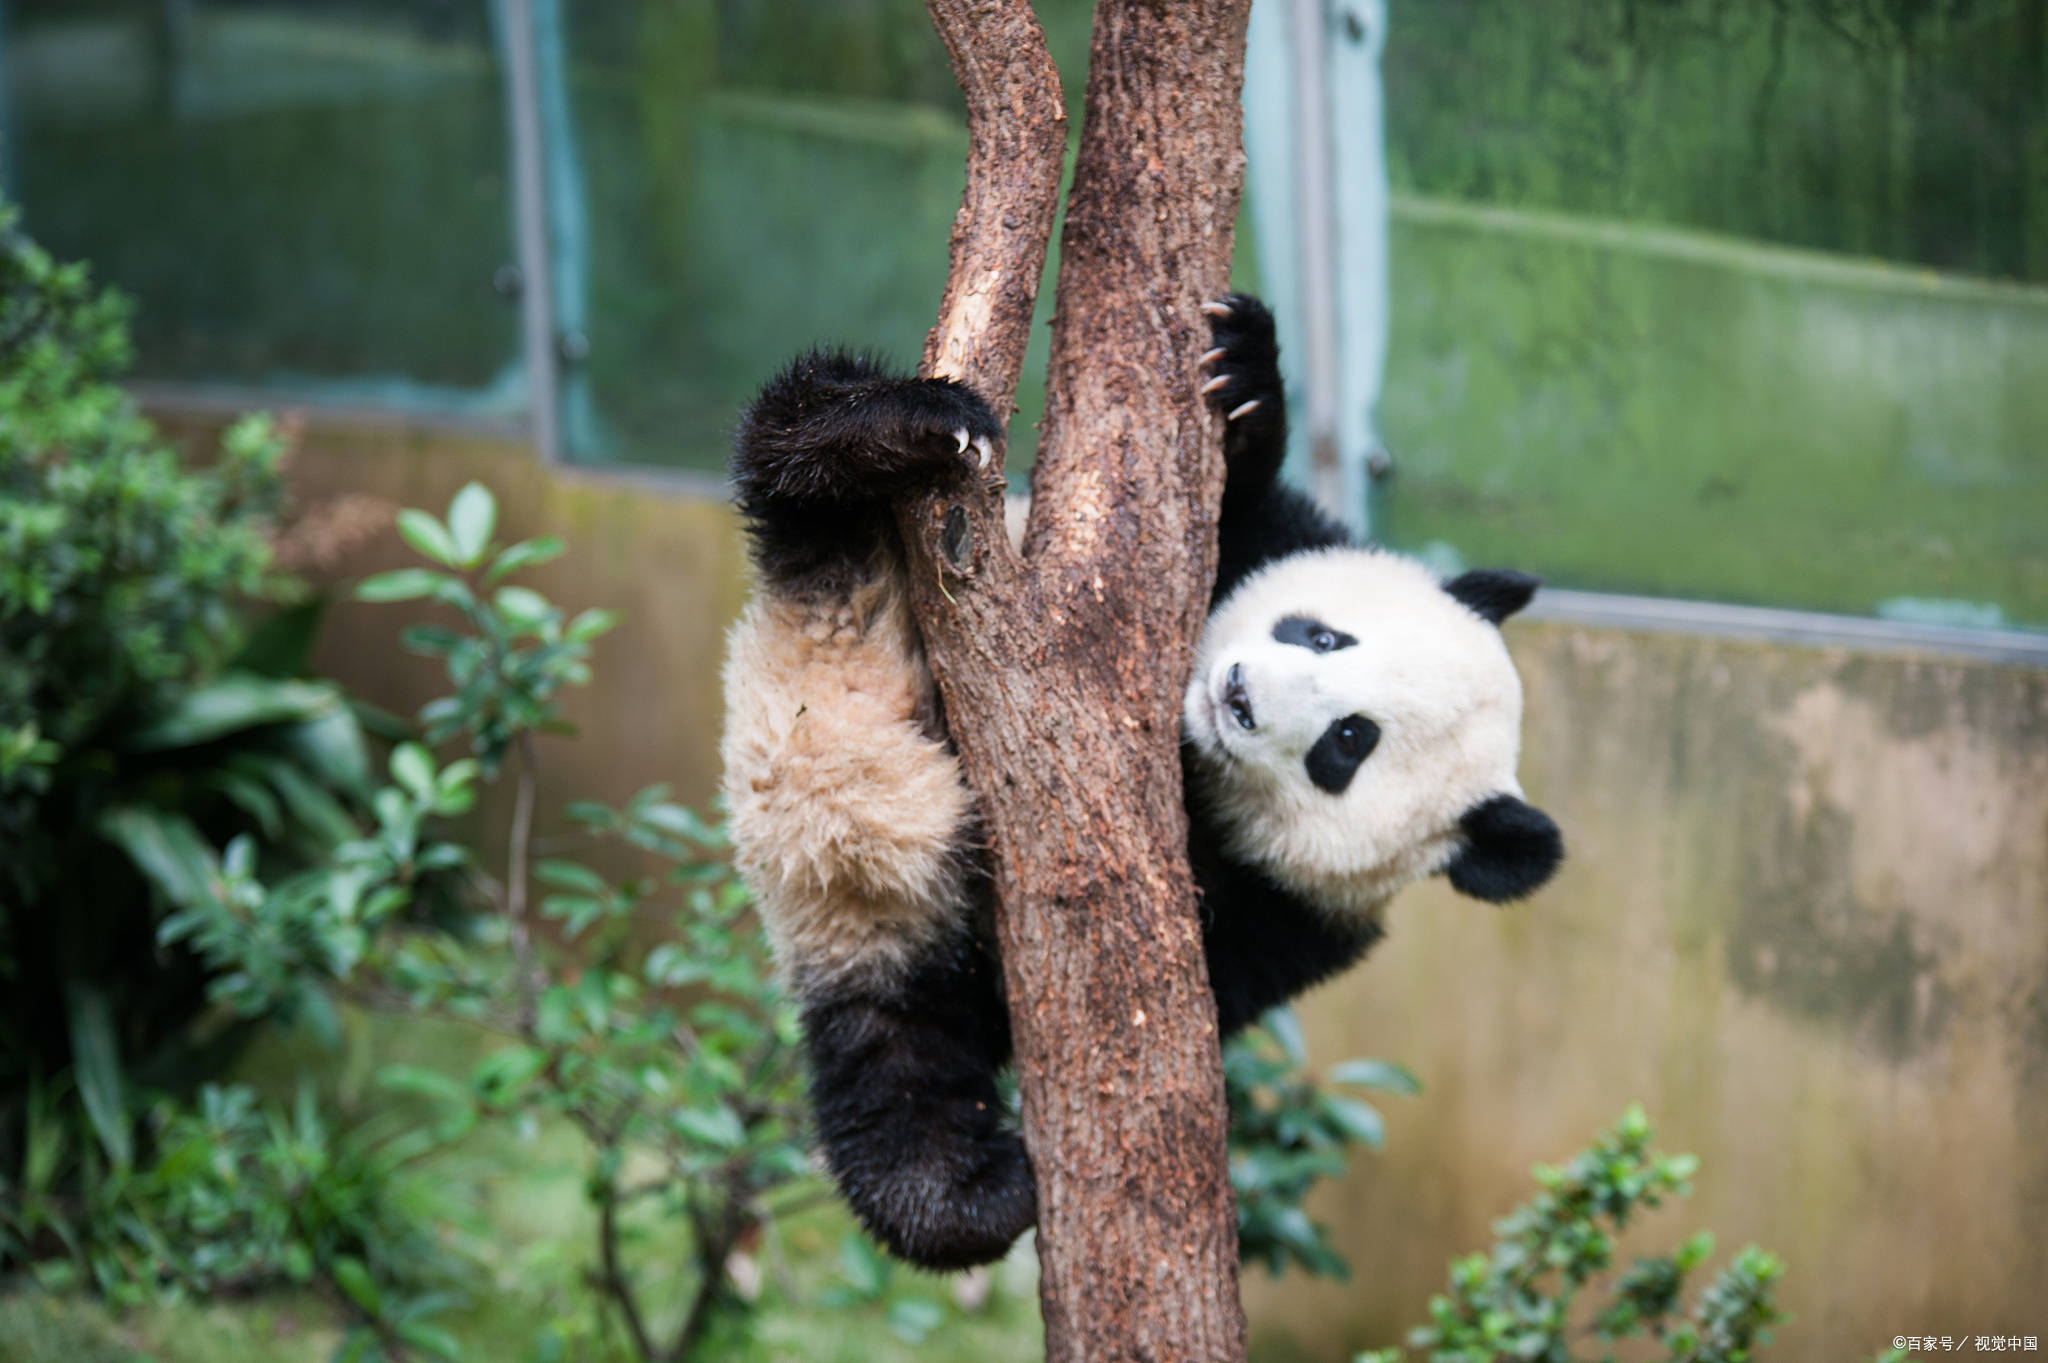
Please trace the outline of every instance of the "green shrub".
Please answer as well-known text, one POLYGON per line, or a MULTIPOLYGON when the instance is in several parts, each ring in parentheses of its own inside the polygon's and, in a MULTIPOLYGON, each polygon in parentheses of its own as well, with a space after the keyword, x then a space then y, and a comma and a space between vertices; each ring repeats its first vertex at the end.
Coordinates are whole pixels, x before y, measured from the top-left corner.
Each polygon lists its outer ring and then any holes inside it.
POLYGON ((193 955, 158 938, 194 849, 241 838, 270 873, 321 859, 352 828, 369 769, 357 722, 336 688, 277 676, 290 669, 250 626, 252 606, 279 595, 266 539, 279 491, 280 441, 261 417, 235 424, 206 468, 190 467, 161 442, 116 383, 129 361, 124 300, 93 285, 83 265, 59 265, 15 230, 11 211, 0 205, 0 1207, 38 1196, 47 1217, 0 1240, 0 1272, 58 1240, 86 1235, 87 1192, 138 1164, 137 1119, 157 1092, 186 1093, 221 1065, 240 1033, 207 1014, 207 971, 193 955))
POLYGON ((1230 1114, 1230 1171, 1237 1201, 1241 1258, 1245 1264, 1261 1263, 1276 1278, 1293 1265, 1312 1275, 1347 1278, 1349 1266, 1329 1243, 1326 1227, 1309 1219, 1303 1204, 1316 1183, 1345 1174, 1348 1148, 1359 1144, 1377 1151, 1384 1143, 1383 1123, 1375 1108, 1339 1088, 1374 1090, 1411 1096, 1421 1088, 1409 1071, 1381 1060, 1355 1059, 1335 1065, 1321 1084, 1308 1071, 1305 1043, 1293 1010, 1283 1007, 1269 1011, 1256 1026, 1226 1044, 1222 1061, 1230 1114))
MULTIPOLYGON (((1539 1194, 1495 1225, 1497 1241, 1491 1253, 1475 1253, 1450 1264, 1449 1292, 1432 1298, 1429 1324, 1412 1332, 1410 1343, 1432 1363, 1570 1363, 1595 1357, 1609 1363, 1614 1342, 1648 1336, 1668 1363, 1748 1363, 1780 1319, 1774 1292, 1784 1267, 1774 1256, 1753 1246, 1743 1249, 1702 1291, 1690 1314, 1682 1301, 1687 1276, 1713 1253, 1713 1236, 1695 1233, 1670 1254, 1639 1258, 1611 1282, 1593 1310, 1579 1309, 1578 1296, 1612 1265, 1615 1238, 1636 1212, 1688 1194, 1697 1159, 1689 1155, 1663 1156, 1650 1151, 1651 1129, 1640 1107, 1631 1107, 1616 1126, 1562 1168, 1536 1167, 1539 1194)), ((1400 1363, 1400 1349, 1360 1354, 1355 1363, 1400 1363)))

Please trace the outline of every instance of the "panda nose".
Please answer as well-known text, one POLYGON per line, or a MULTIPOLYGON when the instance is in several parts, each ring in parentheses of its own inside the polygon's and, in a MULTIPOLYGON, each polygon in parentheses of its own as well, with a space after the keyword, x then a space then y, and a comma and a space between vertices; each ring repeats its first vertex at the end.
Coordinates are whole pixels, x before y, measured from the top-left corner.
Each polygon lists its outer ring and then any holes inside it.
POLYGON ((1233 664, 1226 674, 1223 695, 1224 702, 1241 728, 1248 731, 1255 728, 1254 714, 1244 680, 1242 664, 1233 664))

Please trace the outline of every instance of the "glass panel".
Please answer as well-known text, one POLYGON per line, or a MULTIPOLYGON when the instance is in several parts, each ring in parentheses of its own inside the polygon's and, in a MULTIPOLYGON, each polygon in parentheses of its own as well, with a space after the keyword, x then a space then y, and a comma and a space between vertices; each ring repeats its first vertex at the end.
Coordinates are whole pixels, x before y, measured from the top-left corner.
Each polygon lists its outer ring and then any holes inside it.
MULTIPOLYGON (((608 5, 564 5, 570 134, 553 163, 557 250, 567 250, 558 297, 563 328, 587 341, 587 358, 564 373, 564 439, 573 459, 723 469, 735 412, 777 364, 808 343, 872 347, 900 365, 914 364, 936 311, 967 147, 960 97, 921 0, 803 0, 799 3, 694 5, 624 0, 608 5)), ((1074 96, 1084 68, 1090 5, 1081 0, 1037 6, 1074 96)), ((1028 363, 1010 462, 1028 466, 1042 394, 1042 352, 1028 363)))
POLYGON ((1382 423, 1396 470, 1379 495, 1375 527, 1399 546, 1542 571, 1556 583, 1963 622, 2048 624, 2048 94, 2048 6, 2037 0, 1964 0, 1906 5, 1867 0, 1626 0, 1598 7, 1563 1, 1395 0, 1385 63, 1394 201, 1394 323, 1382 423))
POLYGON ((517 303, 493 290, 498 271, 512 259, 504 111, 487 0, 5 0, 6 178, 33 234, 59 258, 88 258, 99 275, 137 296, 139 371, 144 378, 321 387, 339 395, 487 409, 516 408, 520 394, 517 303))

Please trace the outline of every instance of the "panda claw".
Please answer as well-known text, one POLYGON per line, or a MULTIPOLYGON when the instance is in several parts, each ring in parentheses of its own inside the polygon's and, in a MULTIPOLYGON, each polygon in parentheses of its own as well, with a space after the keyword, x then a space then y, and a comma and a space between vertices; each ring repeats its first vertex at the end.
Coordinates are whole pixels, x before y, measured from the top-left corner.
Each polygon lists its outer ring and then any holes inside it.
POLYGON ((1255 398, 1244 403, 1227 414, 1226 421, 1233 421, 1241 417, 1248 415, 1257 409, 1261 404, 1261 399, 1255 398))
POLYGON ((1233 310, 1229 304, 1220 300, 1204 302, 1201 306, 1201 310, 1210 317, 1221 319, 1233 316, 1233 310))
POLYGON ((1227 352, 1225 347, 1218 346, 1204 353, 1198 360, 1198 366, 1207 367, 1223 357, 1227 352))
POLYGON ((1201 395, 1206 396, 1219 391, 1231 382, 1233 376, 1226 374, 1221 374, 1210 379, 1201 386, 1199 391, 1201 395))
POLYGON ((965 453, 970 444, 969 433, 965 426, 957 429, 952 433, 956 443, 956 453, 965 453))
POLYGON ((972 443, 977 455, 976 466, 978 470, 987 470, 992 457, 992 444, 986 436, 978 436, 973 439, 972 443))

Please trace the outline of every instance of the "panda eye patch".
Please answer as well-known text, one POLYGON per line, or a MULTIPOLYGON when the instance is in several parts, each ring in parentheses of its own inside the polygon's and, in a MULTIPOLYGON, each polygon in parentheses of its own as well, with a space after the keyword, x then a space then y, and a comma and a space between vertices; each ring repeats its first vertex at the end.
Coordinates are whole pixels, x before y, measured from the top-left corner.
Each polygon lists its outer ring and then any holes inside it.
POLYGON ((1341 794, 1347 789, 1358 768, 1377 745, 1381 734, 1380 726, 1362 715, 1352 714, 1333 721, 1310 749, 1303 760, 1306 773, 1315 786, 1331 794, 1341 794))
POLYGON ((1307 648, 1319 654, 1332 652, 1357 645, 1355 637, 1331 627, 1318 620, 1304 616, 1286 616, 1274 626, 1271 637, 1277 642, 1307 648))

